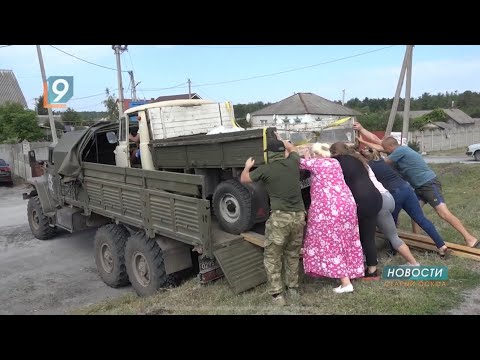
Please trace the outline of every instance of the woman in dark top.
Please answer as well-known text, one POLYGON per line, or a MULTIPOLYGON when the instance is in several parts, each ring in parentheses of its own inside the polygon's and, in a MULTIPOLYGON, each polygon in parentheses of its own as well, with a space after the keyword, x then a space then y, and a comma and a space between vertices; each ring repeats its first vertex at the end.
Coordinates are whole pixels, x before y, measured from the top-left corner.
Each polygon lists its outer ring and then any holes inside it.
POLYGON ((331 156, 339 161, 344 175, 345 182, 349 187, 357 204, 357 213, 359 224, 360 239, 365 254, 368 269, 365 273, 365 278, 379 278, 376 267, 378 263, 375 239, 376 225, 376 218, 378 213, 382 207, 383 200, 381 195, 372 182, 369 177, 366 165, 360 158, 350 154, 350 150, 346 144, 338 142, 332 145, 330 149, 331 156))
POLYGON ((440 257, 444 258, 448 250, 442 238, 435 228, 432 222, 426 218, 419 204, 417 197, 409 183, 402 179, 398 173, 381 158, 379 152, 376 150, 365 147, 361 153, 369 161, 368 163, 377 178, 382 184, 392 195, 395 201, 395 209, 392 214, 396 224, 397 222, 399 213, 403 209, 433 240, 439 252, 440 257))

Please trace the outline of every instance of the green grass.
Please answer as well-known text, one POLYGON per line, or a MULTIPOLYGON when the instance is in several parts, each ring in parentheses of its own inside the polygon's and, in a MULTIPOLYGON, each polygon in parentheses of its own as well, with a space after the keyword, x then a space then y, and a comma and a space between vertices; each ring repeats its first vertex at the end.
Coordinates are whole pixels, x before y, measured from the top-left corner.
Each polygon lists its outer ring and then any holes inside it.
MULTIPOLYGON (((462 291, 480 285, 479 266, 472 267, 472 262, 466 259, 454 258, 444 261, 431 253, 413 252, 417 259, 424 265, 447 265, 449 270, 449 280, 437 286, 399 286, 390 281, 370 281, 354 280, 355 292, 350 294, 334 294, 332 290, 337 284, 334 280, 324 279, 315 279, 303 276, 301 280, 301 296, 298 302, 285 307, 272 307, 270 296, 266 292, 265 284, 239 295, 233 293, 224 278, 202 287, 195 279, 191 279, 175 289, 166 290, 147 298, 139 298, 133 293, 105 302, 74 311, 73 314, 103 314, 126 315, 138 314, 199 315, 222 315, 226 314, 239 315, 267 315, 274 314, 289 315, 293 314, 302 315, 319 315, 336 314, 340 315, 379 314, 405 315, 424 314, 441 314, 452 308, 462 300, 462 291)), ((382 255, 381 265, 397 265, 403 262, 398 256, 392 259, 382 255)))
MULTIPOLYGON (((301 297, 298 303, 281 308, 272 306, 265 284, 239 295, 233 293, 224 278, 204 286, 200 285, 196 279, 187 280, 184 284, 174 289, 166 290, 147 298, 137 298, 132 288, 132 293, 113 300, 76 310, 73 314, 238 314, 297 314, 301 315, 318 314, 392 314, 396 315, 433 314, 443 314, 458 305, 463 299, 463 291, 480 285, 480 263, 466 259, 453 257, 447 260, 442 260, 433 252, 412 250, 415 257, 423 265, 447 265, 449 270, 449 280, 439 287, 414 286, 408 287, 397 285, 391 281, 354 281, 354 294, 333 294, 332 289, 338 285, 336 281, 328 279, 315 279, 301 275, 301 297)), ((460 164, 436 164, 431 166, 437 174, 443 186, 443 192, 448 206, 474 235, 480 236, 480 217, 478 211, 480 200, 480 172, 476 166, 460 164)), ((433 221, 446 241, 463 244, 463 238, 436 215, 428 204, 424 209, 429 219, 433 221)), ((390 259, 382 250, 379 254, 380 266, 404 264, 404 260, 399 256, 390 259)), ((410 231, 410 224, 406 216, 401 214, 401 227, 410 231)))
MULTIPOLYGON (((447 206, 454 215, 461 221, 468 231, 478 238, 480 238, 480 218, 479 214, 480 200, 480 170, 477 166, 464 164, 431 164, 430 166, 436 173, 438 178, 442 184, 442 192, 447 206)), ((426 204, 423 208, 425 214, 434 224, 445 241, 465 245, 463 238, 456 230, 438 216, 433 208, 426 204)), ((411 225, 410 218, 402 211, 400 215, 400 228, 411 232, 411 225)))

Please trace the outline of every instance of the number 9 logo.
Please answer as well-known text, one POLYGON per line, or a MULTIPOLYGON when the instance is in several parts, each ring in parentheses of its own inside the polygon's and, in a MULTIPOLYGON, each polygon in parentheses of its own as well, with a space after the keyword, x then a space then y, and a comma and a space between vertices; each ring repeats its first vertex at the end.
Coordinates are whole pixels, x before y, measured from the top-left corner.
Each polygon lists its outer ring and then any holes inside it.
POLYGON ((50 76, 44 86, 44 108, 65 108, 67 101, 73 97, 73 76, 50 76))

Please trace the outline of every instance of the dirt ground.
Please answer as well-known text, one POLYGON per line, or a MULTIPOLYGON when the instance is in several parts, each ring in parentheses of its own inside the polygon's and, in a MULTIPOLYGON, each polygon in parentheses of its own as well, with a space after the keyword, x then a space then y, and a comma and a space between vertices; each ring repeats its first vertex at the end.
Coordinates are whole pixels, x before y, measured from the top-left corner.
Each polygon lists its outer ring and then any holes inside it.
POLYGON ((93 238, 96 230, 89 230, 74 234, 66 232, 61 232, 51 240, 43 241, 34 238, 30 231, 26 213, 27 201, 22 199, 22 193, 26 191, 26 186, 17 181, 13 188, 0 184, 0 314, 63 314, 73 309, 95 303, 133 291, 130 286, 120 289, 113 289, 104 284, 99 277, 96 268, 93 255, 93 238))

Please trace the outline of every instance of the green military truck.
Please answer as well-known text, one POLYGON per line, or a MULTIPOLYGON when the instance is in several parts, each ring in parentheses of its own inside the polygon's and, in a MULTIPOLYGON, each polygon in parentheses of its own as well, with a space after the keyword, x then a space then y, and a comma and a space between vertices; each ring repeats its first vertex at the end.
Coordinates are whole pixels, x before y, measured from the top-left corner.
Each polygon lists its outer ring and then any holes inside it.
POLYGON ((131 283, 138 295, 147 296, 168 285, 174 274, 198 264, 198 276, 202 284, 225 275, 236 294, 266 281, 263 263, 262 249, 244 240, 240 233, 250 230, 255 224, 267 220, 269 212, 268 195, 260 185, 244 186, 238 181, 246 159, 253 155, 258 165, 269 161, 264 150, 275 128, 246 130, 236 128, 229 106, 202 100, 183 100, 149 104, 128 110, 118 123, 100 123, 85 130, 66 133, 50 151, 43 176, 31 179, 32 191, 23 195, 28 201, 27 211, 30 228, 35 237, 42 240, 51 239, 59 228, 72 232, 98 227, 94 242, 95 261, 102 280, 111 287, 118 287, 131 283), (187 129, 191 119, 217 118, 203 123, 205 128, 221 128, 217 134, 201 134, 198 121, 194 122, 195 130, 187 129), (174 125, 180 128, 174 119, 187 119, 172 139, 168 133, 174 125), (140 133, 140 146, 131 143, 128 134, 140 133), (140 163, 131 160, 138 146, 140 163), (189 136, 188 131, 198 133, 189 136))

